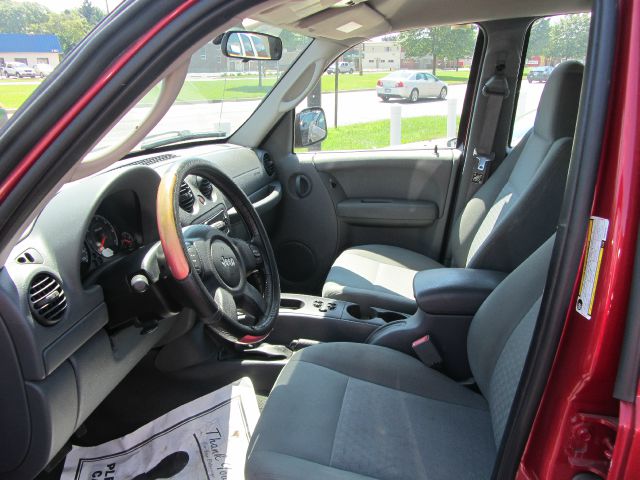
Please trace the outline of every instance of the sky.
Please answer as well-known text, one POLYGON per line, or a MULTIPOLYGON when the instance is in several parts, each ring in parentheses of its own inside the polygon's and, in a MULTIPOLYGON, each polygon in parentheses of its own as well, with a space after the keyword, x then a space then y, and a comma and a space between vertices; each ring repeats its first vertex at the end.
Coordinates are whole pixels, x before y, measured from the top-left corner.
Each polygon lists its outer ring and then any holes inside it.
MULTIPOLYGON (((23 2, 28 1, 40 4, 45 6, 51 10, 57 12, 63 11, 67 9, 80 7, 83 1, 84 0, 13 0, 19 2, 23 2)), ((109 11, 111 11, 123 0, 92 0, 92 3, 104 11, 108 7, 109 11)))

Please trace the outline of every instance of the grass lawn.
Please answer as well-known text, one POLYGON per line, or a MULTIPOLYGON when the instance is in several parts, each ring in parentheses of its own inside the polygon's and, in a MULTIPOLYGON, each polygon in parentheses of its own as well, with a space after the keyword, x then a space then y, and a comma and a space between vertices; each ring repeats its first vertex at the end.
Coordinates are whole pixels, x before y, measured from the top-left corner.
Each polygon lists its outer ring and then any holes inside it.
MULTIPOLYGON (((336 128, 329 128, 327 139, 322 144, 322 150, 328 151, 339 150, 362 150, 388 147, 390 143, 390 124, 389 119, 371 122, 349 125, 336 128)), ((427 117, 402 118, 402 140, 403 144, 442 138, 446 136, 446 116, 425 116, 427 117)))
POLYGON ((13 82, 9 85, 0 85, 0 106, 9 109, 16 109, 30 96, 37 87, 37 85, 26 85, 20 82, 13 82))

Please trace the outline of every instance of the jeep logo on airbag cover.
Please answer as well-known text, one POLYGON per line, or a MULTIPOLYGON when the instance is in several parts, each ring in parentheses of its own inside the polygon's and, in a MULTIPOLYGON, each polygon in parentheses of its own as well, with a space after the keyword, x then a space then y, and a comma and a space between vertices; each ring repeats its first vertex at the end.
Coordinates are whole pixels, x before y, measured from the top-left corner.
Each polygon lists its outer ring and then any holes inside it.
POLYGON ((231 267, 235 267, 236 265, 235 259, 231 257, 226 257, 222 256, 220 261, 222 265, 229 268, 231 267))
POLYGON ((233 288, 239 287, 242 279, 241 268, 240 263, 234 251, 226 241, 221 239, 215 239, 211 245, 211 260, 219 277, 228 287, 233 288))

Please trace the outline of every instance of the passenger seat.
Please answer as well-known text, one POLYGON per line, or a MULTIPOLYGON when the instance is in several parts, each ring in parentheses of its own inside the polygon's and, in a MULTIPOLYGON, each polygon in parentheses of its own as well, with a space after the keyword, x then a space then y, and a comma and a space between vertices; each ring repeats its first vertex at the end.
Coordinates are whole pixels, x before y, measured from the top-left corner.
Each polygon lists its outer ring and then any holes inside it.
MULTIPOLYGON (((579 62, 567 61, 556 67, 544 88, 533 127, 511 152, 488 180, 469 201, 453 223, 448 246, 451 253, 451 267, 487 269, 510 272, 521 263, 555 231, 563 197, 578 109, 584 67, 579 62)), ((416 303, 413 294, 413 278, 418 271, 446 267, 435 260, 416 252, 388 245, 364 245, 345 250, 338 257, 331 268, 322 291, 323 296, 381 308, 409 313, 416 312, 416 303)))

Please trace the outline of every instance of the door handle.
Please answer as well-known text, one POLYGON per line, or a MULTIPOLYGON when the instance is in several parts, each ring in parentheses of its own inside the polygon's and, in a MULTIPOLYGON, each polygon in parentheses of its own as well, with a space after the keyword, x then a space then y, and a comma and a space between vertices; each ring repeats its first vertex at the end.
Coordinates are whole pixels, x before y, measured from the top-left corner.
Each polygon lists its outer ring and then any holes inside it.
POLYGON ((300 198, 304 198, 308 196, 311 192, 312 186, 311 182, 307 176, 303 174, 296 174, 294 182, 296 195, 300 198))

